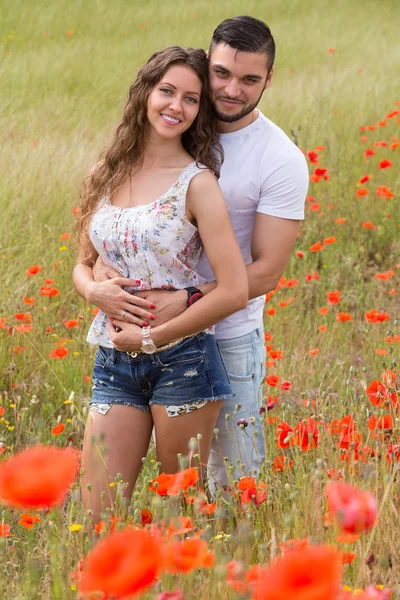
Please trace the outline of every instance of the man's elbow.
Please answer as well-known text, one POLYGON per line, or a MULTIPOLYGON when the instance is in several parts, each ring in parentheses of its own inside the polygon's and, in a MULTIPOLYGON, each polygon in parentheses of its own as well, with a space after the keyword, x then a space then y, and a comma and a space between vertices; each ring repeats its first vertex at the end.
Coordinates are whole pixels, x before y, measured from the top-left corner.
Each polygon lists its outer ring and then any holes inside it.
POLYGON ((278 287, 281 277, 279 276, 270 276, 272 277, 268 277, 265 281, 265 283, 263 286, 263 294, 266 294, 274 290, 278 287))

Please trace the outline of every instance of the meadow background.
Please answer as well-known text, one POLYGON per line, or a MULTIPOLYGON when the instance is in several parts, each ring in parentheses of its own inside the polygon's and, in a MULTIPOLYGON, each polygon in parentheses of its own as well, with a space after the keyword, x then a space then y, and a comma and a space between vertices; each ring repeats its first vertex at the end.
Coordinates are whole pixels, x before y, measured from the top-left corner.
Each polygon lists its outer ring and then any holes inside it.
MULTIPOLYGON (((372 380, 380 380, 384 369, 395 370, 399 344, 400 214, 398 208, 398 130, 400 115, 387 116, 399 109, 400 48, 398 41, 399 6, 395 0, 295 0, 237 1, 130 1, 0 0, 0 282, 0 445, 4 456, 38 442, 81 447, 93 356, 84 340, 93 312, 76 294, 70 280, 76 254, 73 245, 74 213, 82 180, 109 139, 121 115, 129 87, 140 65, 156 50, 172 43, 207 48, 215 26, 226 17, 246 13, 267 21, 276 39, 277 54, 273 84, 260 102, 261 111, 284 129, 309 156, 310 175, 318 168, 327 169, 326 178, 311 182, 305 220, 285 276, 287 280, 266 304, 265 324, 269 374, 280 377, 278 385, 265 387, 266 404, 277 403, 265 416, 268 456, 262 479, 269 485, 266 502, 244 513, 233 501, 229 523, 222 522, 223 500, 212 516, 190 513, 217 553, 217 567, 183 577, 177 582, 187 598, 237 597, 233 590, 227 591, 224 566, 229 559, 242 560, 245 567, 278 555, 278 544, 291 537, 334 542, 337 531, 323 523, 326 469, 337 469, 349 481, 374 491, 382 508, 375 530, 344 550, 356 553, 355 559, 344 568, 344 582, 352 588, 373 583, 395 588, 400 582, 398 459, 399 419, 396 407, 390 407, 392 426, 378 435, 366 426, 371 415, 385 414, 372 404, 365 393, 372 380), (363 443, 351 435, 346 449, 320 424, 318 447, 302 452, 302 447, 276 448, 276 424, 283 420, 293 427, 302 419, 312 417, 325 424, 352 414, 363 443), (275 457, 286 454, 294 466, 282 472, 273 468, 275 457), (365 313, 374 309, 389 317, 380 323, 365 319, 365 313), (328 302, 327 293, 340 291, 338 304, 328 302), (34 264, 42 268, 37 274, 26 274, 34 264), (51 430, 60 423, 65 429, 56 436, 51 430), (393 164, 380 169, 383 159, 393 164)), ((77 487, 66 508, 28 530, 17 523, 20 515, 4 507, 0 519, 11 526, 12 537, 0 538, 1 564, 0 599, 76 598, 76 585, 69 575, 91 544, 81 527, 84 522, 77 487)), ((183 510, 175 504, 166 508, 147 488, 147 481, 157 475, 157 465, 150 457, 144 468, 143 480, 134 495, 131 514, 135 518, 146 506, 160 517, 183 510)), ((161 589, 173 589, 176 582, 170 575, 161 589)))

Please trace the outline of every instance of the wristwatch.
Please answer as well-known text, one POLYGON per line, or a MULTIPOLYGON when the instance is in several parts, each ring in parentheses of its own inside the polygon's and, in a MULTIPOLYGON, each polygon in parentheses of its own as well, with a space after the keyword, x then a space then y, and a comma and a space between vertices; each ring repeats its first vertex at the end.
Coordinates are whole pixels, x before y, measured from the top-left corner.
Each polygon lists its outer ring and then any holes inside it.
POLYGON ((192 287, 188 287, 184 289, 188 292, 187 306, 189 307, 202 298, 204 295, 201 291, 201 290, 193 286, 192 287))
POLYGON ((157 347, 151 337, 151 330, 150 326, 147 326, 142 328, 142 342, 141 351, 146 354, 153 354, 157 349, 157 347))

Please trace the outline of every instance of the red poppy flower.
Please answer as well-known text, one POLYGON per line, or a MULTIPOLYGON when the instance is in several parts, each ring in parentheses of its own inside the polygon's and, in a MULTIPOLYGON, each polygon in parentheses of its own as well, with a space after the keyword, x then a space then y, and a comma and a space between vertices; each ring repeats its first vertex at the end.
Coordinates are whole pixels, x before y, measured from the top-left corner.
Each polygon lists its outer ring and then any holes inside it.
POLYGON ((371 175, 365 175, 360 179, 359 184, 361 185, 367 182, 371 179, 371 175))
POLYGON ((272 466, 272 470, 275 472, 279 472, 290 469, 292 468, 294 463, 292 458, 281 455, 282 456, 277 456, 273 461, 272 466))
POLYGON ((391 401, 393 405, 396 405, 398 400, 397 396, 396 391, 389 391, 389 388, 385 384, 378 380, 373 380, 369 386, 366 391, 368 397, 372 404, 380 408, 383 408, 388 405, 391 401))
POLYGON ((60 423, 51 429, 52 433, 52 434, 56 436, 61 434, 64 430, 65 428, 64 424, 60 423))
POLYGON ((367 157, 373 156, 375 154, 374 150, 373 150, 369 148, 364 151, 364 155, 367 157))
POLYGON ((352 317, 350 314, 343 312, 339 312, 336 317, 336 320, 339 322, 343 322, 352 321, 352 317))
POLYGON ((335 291, 330 291, 326 292, 327 300, 330 304, 334 305, 338 304, 340 300, 340 296, 341 292, 337 290, 335 291))
POLYGON ((158 540, 153 539, 148 530, 128 528, 110 535, 99 542, 88 556, 82 575, 79 587, 79 591, 84 594, 86 599, 94 597, 94 592, 101 592, 108 598, 126 598, 144 590, 153 584, 156 580, 162 564, 162 556, 158 540))
POLYGON ((364 222, 362 225, 363 228, 372 230, 376 230, 376 226, 371 222, 367 221, 369 222, 364 222))
POLYGON ((300 447, 301 447, 302 451, 308 451, 317 447, 318 447, 318 426, 313 418, 304 419, 297 424, 293 431, 293 443, 300 447))
POLYGON ((364 188, 358 188, 355 193, 356 197, 360 197, 367 196, 369 193, 368 189, 364 188))
POLYGON ((266 383, 272 387, 274 387, 278 385, 280 381, 280 379, 278 376, 274 375, 268 375, 266 378, 266 383))
POLYGON ((395 196, 393 192, 386 186, 382 185, 377 187, 375 194, 379 197, 381 197, 387 199, 394 198, 395 196))
POLYGON ((0 537, 8 537, 12 536, 10 527, 8 524, 0 522, 0 537))
POLYGON ((76 478, 78 471, 79 454, 74 448, 61 449, 56 447, 34 446, 9 458, 0 464, 0 499, 5 503, 15 507, 23 507, 46 508, 60 504, 64 501, 70 487, 76 478))
POLYGON ((325 246, 320 243, 322 242, 319 241, 317 242, 311 246, 310 247, 310 251, 314 253, 322 250, 325 249, 325 246))
POLYGON ((214 562, 214 553, 208 551, 207 542, 199 537, 194 537, 179 541, 173 542, 166 546, 164 552, 164 563, 163 567, 165 571, 172 574, 179 573, 187 573, 199 567, 208 568, 213 566, 214 562))
POLYGON ((41 522, 41 520, 37 515, 22 514, 20 520, 17 522, 24 527, 29 530, 33 528, 35 525, 35 523, 41 522))
POLYGON ((319 162, 319 156, 317 152, 313 151, 308 151, 307 154, 309 161, 314 164, 318 164, 319 162))
POLYGON ((329 236, 323 240, 323 244, 326 245, 333 244, 337 242, 336 238, 333 236, 329 236))
POLYGON ((79 321, 77 320, 72 319, 68 320, 65 320, 64 322, 64 326, 67 328, 71 328, 76 327, 79 325, 79 321))
POLYGON ((389 160, 385 159, 381 161, 380 161, 379 165, 380 169, 384 169, 389 168, 392 166, 392 162, 389 160))
POLYGON ((334 517, 341 530, 347 533, 359 533, 370 529, 374 526, 377 516, 377 503, 375 498, 372 493, 339 481, 330 481, 326 488, 326 492, 329 510, 334 517))
POLYGON ((182 490, 185 494, 188 491, 189 487, 193 487, 197 482, 199 478, 198 472, 196 468, 189 468, 173 475, 173 479, 167 491, 167 495, 172 496, 179 495, 182 490))
POLYGON ((153 516, 152 515, 151 511, 147 509, 142 509, 141 512, 141 522, 142 526, 144 526, 152 523, 153 516))
POLYGON ((395 276, 395 272, 392 270, 388 270, 390 271, 376 273, 376 276, 375 274, 376 279, 384 280, 388 280, 393 277, 395 276))
POLYGON ((353 561, 356 557, 356 554, 351 552, 344 552, 341 557, 342 563, 343 564, 347 564, 353 562, 353 561))
POLYGON ((162 592, 158 595, 156 600, 184 600, 184 597, 182 592, 178 589, 173 591, 168 591, 162 592))
POLYGON ((30 278, 31 277, 37 274, 42 271, 42 267, 38 265, 33 265, 28 269, 27 274, 30 278))
POLYGON ((152 480, 152 484, 150 489, 155 492, 160 496, 167 496, 168 491, 172 483, 174 478, 174 474, 167 474, 163 473, 159 475, 159 476, 152 480))
POLYGON ((337 600, 340 592, 342 567, 341 560, 341 553, 335 548, 328 546, 312 546, 290 552, 286 555, 277 559, 262 573, 259 581, 256 585, 253 600, 337 600))
POLYGON ((285 391, 291 390, 292 388, 292 384, 288 381, 283 381, 281 385, 281 389, 285 391))
POLYGON ((386 320, 390 319, 390 315, 383 311, 379 312, 375 309, 373 309, 370 311, 365 313, 364 316, 366 320, 373 323, 382 322, 386 321, 386 320))
POLYGON ((58 359, 63 358, 68 355, 69 351, 68 348, 64 347, 58 347, 49 353, 49 357, 58 359))
POLYGON ((282 421, 276 426, 276 447, 282 449, 289 448, 293 443, 293 429, 286 422, 282 421))

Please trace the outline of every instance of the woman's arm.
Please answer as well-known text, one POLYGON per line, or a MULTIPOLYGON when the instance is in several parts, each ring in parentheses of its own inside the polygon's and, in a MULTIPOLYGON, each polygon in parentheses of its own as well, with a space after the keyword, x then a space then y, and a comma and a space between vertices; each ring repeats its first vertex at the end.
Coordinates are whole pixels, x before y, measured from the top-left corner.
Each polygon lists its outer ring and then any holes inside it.
POLYGON ((95 264, 98 254, 93 246, 86 236, 82 236, 78 255, 77 264, 74 269, 72 277, 74 286, 79 295, 105 312, 109 317, 120 319, 125 311, 124 318, 130 322, 139 325, 144 325, 155 317, 144 308, 151 308, 153 305, 143 298, 131 295, 123 289, 123 286, 128 286, 137 285, 136 280, 122 277, 117 277, 101 282, 95 282, 93 275, 93 265, 95 264), (130 314, 133 305, 135 305, 134 311, 137 316, 130 314), (145 324, 144 319, 148 319, 145 324))
MULTIPOLYGON (((246 307, 248 300, 248 284, 245 265, 229 219, 227 208, 218 184, 211 172, 205 171, 192 179, 188 190, 186 207, 188 217, 196 222, 210 265, 216 277, 216 287, 184 312, 166 323, 152 328, 152 338, 158 347, 175 339, 200 332, 235 312, 246 307)), ((119 349, 127 351, 140 349, 141 339, 136 331, 118 320, 114 322, 115 326, 122 327, 123 331, 116 333, 115 327, 111 327, 110 336, 115 346, 119 349)))

